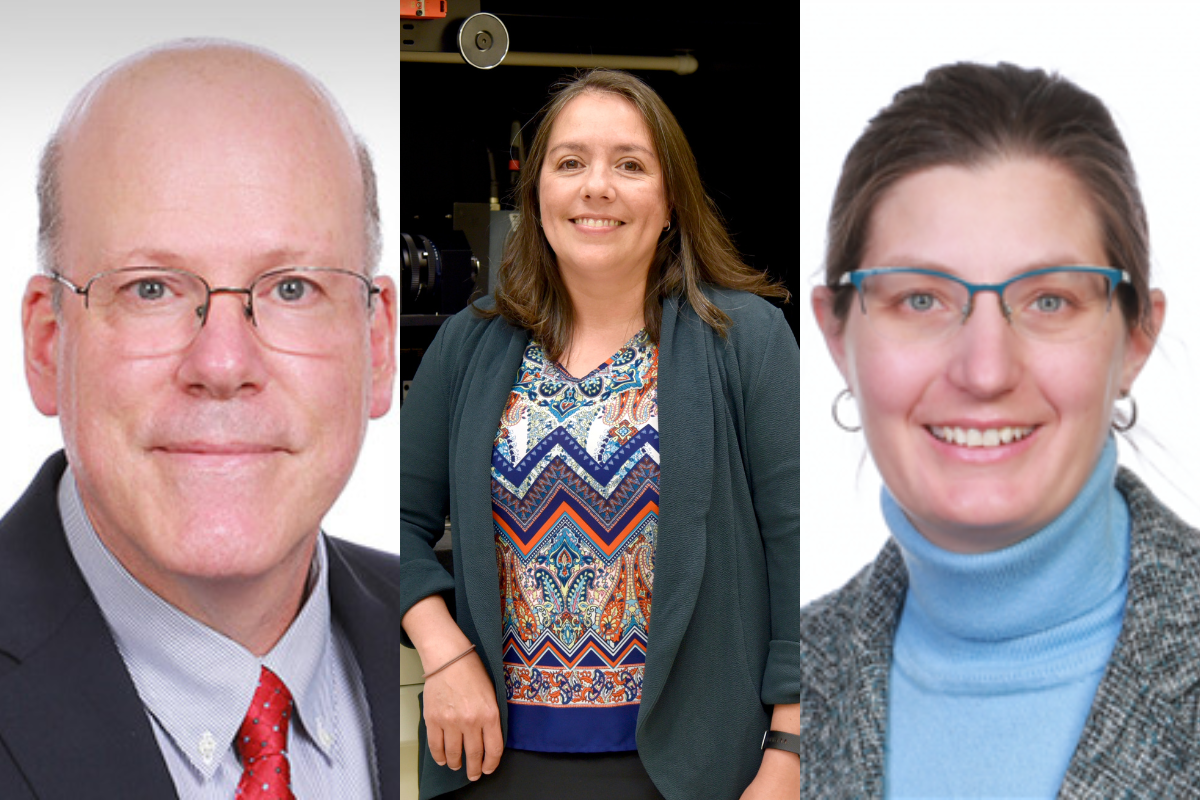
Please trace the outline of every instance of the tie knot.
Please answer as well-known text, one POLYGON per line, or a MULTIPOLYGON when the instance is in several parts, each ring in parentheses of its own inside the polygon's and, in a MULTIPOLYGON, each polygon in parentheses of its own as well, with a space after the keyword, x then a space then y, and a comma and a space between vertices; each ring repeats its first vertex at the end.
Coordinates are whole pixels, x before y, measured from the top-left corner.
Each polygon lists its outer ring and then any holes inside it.
POLYGON ((283 681, 274 673, 264 666, 261 671, 258 685, 248 711, 240 727, 235 745, 243 765, 243 774, 238 797, 290 798, 290 772, 286 753, 289 724, 293 706, 292 696, 283 681))

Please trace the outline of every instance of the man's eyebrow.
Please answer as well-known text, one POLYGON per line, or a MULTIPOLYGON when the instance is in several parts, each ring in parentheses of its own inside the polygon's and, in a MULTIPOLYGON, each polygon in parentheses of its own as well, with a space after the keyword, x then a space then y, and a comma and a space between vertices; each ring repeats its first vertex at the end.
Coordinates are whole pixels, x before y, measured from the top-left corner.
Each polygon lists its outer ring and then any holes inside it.
MULTIPOLYGON (((139 247, 116 253, 110 261, 113 266, 160 266, 189 269, 196 267, 193 259, 171 249, 139 247)), ((283 246, 271 249, 253 257, 250 262, 255 269, 264 270, 284 266, 324 266, 312 253, 306 250, 283 246)))
POLYGON ((266 269, 282 266, 325 266, 325 259, 316 257, 312 251, 288 247, 278 247, 257 256, 254 260, 256 266, 266 269))
MULTIPOLYGON (((654 157, 654 152, 650 149, 638 144, 632 143, 618 143, 610 148, 618 153, 631 152, 640 153, 650 157, 654 157)), ((570 150, 587 153, 591 150, 590 146, 584 143, 578 142, 565 142, 557 144, 549 150, 550 155, 560 150, 570 150)))
POLYGON ((110 267, 137 266, 155 266, 184 267, 185 258, 181 254, 167 249, 141 247, 113 253, 104 259, 110 267))

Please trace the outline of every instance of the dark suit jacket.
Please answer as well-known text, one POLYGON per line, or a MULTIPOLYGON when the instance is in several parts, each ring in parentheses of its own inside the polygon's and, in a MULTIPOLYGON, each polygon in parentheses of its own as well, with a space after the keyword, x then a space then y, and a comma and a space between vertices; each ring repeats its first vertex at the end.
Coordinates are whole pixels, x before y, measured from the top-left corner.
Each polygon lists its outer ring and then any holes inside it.
MULTIPOLYGON (((759 297, 725 290, 709 290, 709 296, 734 323, 723 339, 686 304, 672 298, 664 303, 659 348, 660 507, 646 667, 637 727, 638 752, 652 780, 668 800, 728 800, 739 795, 761 765, 760 743, 768 721, 766 706, 800 701, 797 631, 799 610, 799 350, 781 312, 759 297)), ((401 413, 401 544, 403 609, 434 592, 446 593, 463 633, 474 643, 495 684, 502 723, 507 728, 507 709, 501 661, 501 615, 490 484, 491 448, 529 336, 500 319, 483 320, 468 309, 448 322, 424 357, 401 413), (447 511, 452 519, 455 574, 451 577, 437 562, 430 547, 441 535, 447 511)), ((423 754, 421 798, 428 798, 466 784, 464 772, 436 766, 427 750, 423 754)))
MULTIPOLYGON (((1130 471, 1121 468, 1116 484, 1128 503, 1131 519, 1131 556, 1126 607, 1121 631, 1058 796, 1062 800, 1193 800, 1200 797, 1200 535, 1166 509, 1130 471)), ((884 797, 884 749, 886 738, 888 680, 894 636, 907 586, 907 574, 897 545, 890 540, 877 559, 841 590, 805 607, 802 628, 804 682, 801 743, 802 797, 817 800, 873 800, 884 797)))
MULTIPOLYGON (((67 461, 61 452, 48 460, 24 495, 0 522, 0 798, 7 800, 118 800, 175 798, 176 792, 143 706, 102 615, 69 550, 57 507, 56 490, 67 461)), ((397 565, 394 556, 329 539, 329 587, 332 609, 354 649, 369 701, 382 798, 393 800, 399 796, 399 663, 397 565)))

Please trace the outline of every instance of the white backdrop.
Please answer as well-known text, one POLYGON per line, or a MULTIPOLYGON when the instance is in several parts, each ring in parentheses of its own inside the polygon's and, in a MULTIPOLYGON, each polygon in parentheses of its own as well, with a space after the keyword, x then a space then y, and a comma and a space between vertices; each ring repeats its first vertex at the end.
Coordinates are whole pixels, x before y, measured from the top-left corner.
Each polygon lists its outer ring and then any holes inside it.
MULTIPOLYGON (((399 160, 399 25, 397 5, 389 0, 252 0, 207 0, 187 3, 158 0, 52 0, 27 2, 6 5, 0 24, 0 388, 0 514, 19 496, 45 457, 62 445, 56 420, 42 418, 30 402, 23 377, 20 326, 20 301, 26 280, 36 269, 36 230, 35 173, 40 150, 72 95, 103 68, 138 49, 168 39, 199 36, 228 37, 267 47, 300 64, 327 85, 372 149, 378 174, 385 246, 382 273, 398 276, 399 160)), ((330 533, 394 552, 398 550, 399 423, 396 410, 372 424, 355 475, 325 523, 330 533)))
MULTIPOLYGON (((843 158, 872 115, 889 102, 896 91, 921 80, 928 68, 953 61, 1005 62, 1057 71, 1101 98, 1114 114, 1138 169, 1151 228, 1152 284, 1164 290, 1169 301, 1165 325, 1158 348, 1134 388, 1141 418, 1132 436, 1137 452, 1121 441, 1121 462, 1136 470, 1162 500, 1192 525, 1200 523, 1200 432, 1196 411, 1200 403, 1200 203, 1196 200, 1200 184, 1200 52, 1195 39, 1200 10, 1185 2, 990 2, 854 2, 850 0, 802 0, 800 40, 801 90, 801 272, 806 295, 822 270, 827 215, 843 158)), ((887 535, 879 508, 879 479, 860 435, 841 432, 830 418, 830 404, 843 384, 826 350, 805 296, 801 319, 801 600, 805 603, 839 587, 877 554, 887 535)))

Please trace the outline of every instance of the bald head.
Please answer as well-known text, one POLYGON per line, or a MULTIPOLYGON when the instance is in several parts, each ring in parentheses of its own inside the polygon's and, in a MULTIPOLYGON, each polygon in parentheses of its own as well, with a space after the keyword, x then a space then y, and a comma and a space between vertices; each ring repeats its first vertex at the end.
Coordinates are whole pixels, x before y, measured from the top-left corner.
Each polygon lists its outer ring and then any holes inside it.
POLYGON ((351 476, 369 421, 390 408, 395 372, 395 287, 387 277, 368 278, 375 213, 367 162, 335 104, 313 79, 274 56, 231 43, 183 42, 139 54, 97 77, 73 102, 48 146, 41 183, 43 248, 58 281, 38 274, 29 280, 22 305, 26 377, 37 409, 60 418, 64 446, 80 500, 101 543, 142 585, 185 613, 258 653, 266 653, 286 630, 303 597, 322 521, 351 476))
MULTIPOLYGON (((336 101, 317 80, 293 64, 267 51, 229 41, 185 40, 151 48, 115 64, 92 80, 73 100, 43 152, 38 187, 40 209, 39 250, 44 271, 62 271, 74 229, 110 198, 106 195, 130 185, 145 186, 159 176, 169 175, 171 191, 241 175, 246 182, 257 183, 264 194, 284 189, 277 179, 289 175, 288 191, 307 191, 354 214, 361 223, 360 262, 344 266, 374 272, 380 255, 379 217, 374 172, 367 148, 354 133, 336 101)), ((142 192, 141 200, 168 205, 174 197, 142 192)))

